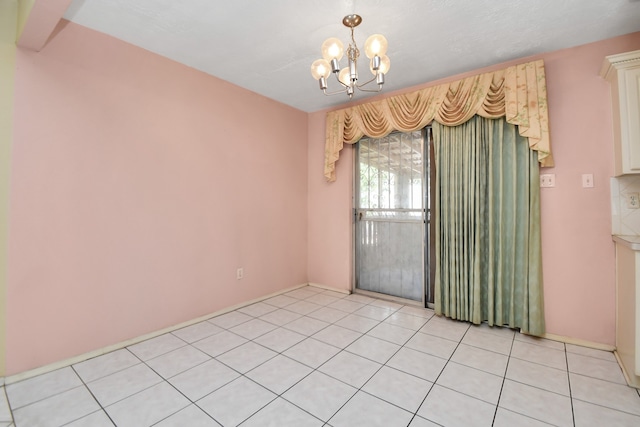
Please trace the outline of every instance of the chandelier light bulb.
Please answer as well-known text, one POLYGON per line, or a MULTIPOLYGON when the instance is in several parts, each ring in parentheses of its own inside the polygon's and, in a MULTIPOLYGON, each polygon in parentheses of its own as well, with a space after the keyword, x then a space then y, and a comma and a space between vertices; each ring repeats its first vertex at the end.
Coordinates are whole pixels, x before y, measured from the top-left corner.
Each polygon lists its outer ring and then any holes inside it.
POLYGON ((312 63, 311 68, 311 73, 314 78, 318 81, 321 77, 328 78, 331 71, 330 65, 328 61, 324 59, 318 59, 312 63))
POLYGON ((377 75, 377 73, 387 74, 390 68, 390 60, 388 56, 384 55, 380 57, 380 64, 378 70, 374 70, 373 65, 373 58, 370 62, 370 70, 373 75, 377 75))
POLYGON ((349 67, 344 67, 340 72, 338 76, 338 80, 344 85, 346 86, 350 86, 351 84, 350 72, 349 67))
POLYGON ((367 38, 365 45, 365 53, 367 57, 371 59, 376 55, 381 57, 385 55, 388 47, 388 43, 386 39, 383 35, 379 34, 374 34, 367 38))
POLYGON ((331 61, 332 59, 336 59, 339 61, 343 56, 344 50, 343 43, 337 38, 330 38, 325 40, 321 48, 323 58, 327 61, 331 61))

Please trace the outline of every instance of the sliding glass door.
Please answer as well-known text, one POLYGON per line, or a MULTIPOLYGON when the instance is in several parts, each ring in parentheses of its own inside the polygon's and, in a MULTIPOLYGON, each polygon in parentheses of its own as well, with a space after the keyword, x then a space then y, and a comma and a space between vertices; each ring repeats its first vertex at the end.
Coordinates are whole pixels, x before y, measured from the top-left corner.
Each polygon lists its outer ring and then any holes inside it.
POLYGON ((355 251, 356 289, 380 293, 421 302, 426 302, 426 285, 428 275, 429 243, 428 213, 429 203, 429 176, 425 152, 426 130, 407 133, 395 132, 383 138, 363 138, 357 143, 355 205, 355 251))

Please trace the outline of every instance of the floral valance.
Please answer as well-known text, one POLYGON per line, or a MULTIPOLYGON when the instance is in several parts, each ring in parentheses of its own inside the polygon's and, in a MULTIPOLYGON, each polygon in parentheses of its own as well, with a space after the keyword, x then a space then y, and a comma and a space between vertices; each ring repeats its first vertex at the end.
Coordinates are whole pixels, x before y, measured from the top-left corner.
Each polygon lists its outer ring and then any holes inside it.
POLYGON ((327 113, 326 122, 325 164, 324 173, 328 181, 336 181, 335 166, 344 143, 353 144, 364 136, 380 138, 395 130, 406 132, 421 129, 434 120, 448 126, 457 126, 467 121, 476 114, 486 118, 506 117, 507 122, 518 125, 520 134, 528 138, 530 148, 537 151, 540 166, 553 166, 549 135, 546 84, 543 60, 538 60, 444 84, 389 98, 327 113))

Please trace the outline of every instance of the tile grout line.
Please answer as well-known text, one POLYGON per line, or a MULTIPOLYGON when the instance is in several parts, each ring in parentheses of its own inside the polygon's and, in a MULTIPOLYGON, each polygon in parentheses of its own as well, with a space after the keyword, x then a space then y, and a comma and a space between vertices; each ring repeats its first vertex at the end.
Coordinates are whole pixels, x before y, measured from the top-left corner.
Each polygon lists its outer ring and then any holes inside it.
POLYGON ((325 421, 301 407, 283 397, 284 394, 296 385, 312 374, 316 370, 314 369, 306 375, 283 391, 282 393, 276 393, 251 378, 246 376, 247 375, 242 374, 242 378, 243 377, 261 387, 276 395, 276 397, 268 402, 268 403, 250 415, 242 421, 239 425, 241 425, 246 422, 252 417, 256 415, 259 412, 265 407, 272 403, 279 398, 283 399, 285 401, 324 423, 326 423, 325 421))
MULTIPOLYGON (((83 387, 87 390, 98 405, 100 409, 107 417, 113 424, 115 426, 116 424, 108 413, 105 408, 100 402, 89 387, 87 385, 83 378, 78 374, 73 365, 70 365, 71 368, 75 374, 80 380, 82 383, 83 387)), ((73 420, 68 423, 63 424, 67 425, 94 413, 93 411, 92 413, 85 415, 77 420, 73 420)), ((99 411, 94 411, 97 412, 99 411)))
MULTIPOLYGON (((126 347, 109 353, 108 353, 88 359, 86 360, 91 360, 110 354, 114 353, 117 351, 121 351, 123 350, 129 353, 139 361, 133 365, 124 367, 124 368, 116 370, 106 375, 101 376, 95 378, 85 383, 91 383, 118 373, 123 372, 123 371, 139 364, 145 363, 141 360, 126 347)), ((68 366, 73 367, 80 363, 84 363, 85 361, 75 364, 68 366)), ((84 381, 84 380, 76 370, 76 374, 84 381)))
MULTIPOLYGON (((53 394, 33 401, 27 404, 14 408, 9 404, 9 408, 11 413, 13 419, 13 412, 18 411, 49 399, 60 395, 79 388, 83 387, 83 383, 58 392, 53 394)), ((62 368, 57 369, 50 372, 54 372, 68 368, 72 366, 67 366, 62 368)), ((23 381, 20 381, 12 384, 17 384, 23 381)), ((25 381, 31 379, 31 378, 24 380, 25 381)), ((15 419, 13 422, 15 423, 15 419)), ((37 377, 32 377, 35 378, 37 377)))
MULTIPOLYGON (((174 415, 183 410, 187 408, 191 405, 195 405, 197 407, 215 422, 219 424, 216 419, 212 417, 209 413, 203 410, 197 403, 193 401, 180 390, 171 383, 168 378, 164 378, 161 374, 154 369, 145 362, 138 358, 144 364, 157 375, 163 380, 159 383, 155 384, 128 397, 128 398, 135 395, 154 387, 163 382, 166 383, 175 390, 187 400, 190 404, 184 407, 179 409, 175 412, 172 413, 152 424, 151 426, 155 425, 174 415)), ((175 375, 170 378, 172 378, 182 373, 208 362, 209 361, 205 361, 175 375)), ((161 355, 155 356, 158 357, 170 353, 168 352, 161 355)), ((118 425, 112 420, 112 421, 116 427, 118 425)), ((202 351, 195 347, 193 347, 197 350, 202 351)), ((125 400, 126 399, 122 399, 118 402, 125 400)), ((208 355, 213 359, 213 356, 208 355)), ((188 346, 192 344, 187 343, 188 346)), ((148 360, 154 360, 154 358, 148 360)), ((179 348, 184 348, 184 346, 179 348)), ((112 405, 116 403, 115 401, 112 405)), ((224 385, 220 387, 219 388, 223 387, 224 385)))
POLYGON ((6 385, 3 385, 2 387, 6 402, 7 402, 7 406, 9 410, 9 413, 11 417, 11 421, 10 419, 9 424, 10 427, 15 425, 15 419, 13 414, 13 410, 10 404, 6 389, 6 385))
MULTIPOLYGON (((317 419, 326 424, 328 423, 307 411, 303 408, 300 408, 299 406, 283 397, 282 395, 309 376, 318 369, 321 365, 316 368, 311 367, 303 363, 291 358, 283 353, 289 349, 311 337, 316 333, 321 331, 334 324, 335 323, 330 323, 320 330, 311 335, 307 335, 304 339, 297 343, 291 345, 284 350, 280 352, 276 352, 277 354, 254 367, 245 373, 242 373, 234 368, 217 359, 217 357, 235 349, 247 343, 241 344, 219 355, 211 357, 220 363, 239 374, 239 377, 222 386, 211 392, 202 397, 199 400, 203 399, 218 390, 241 377, 242 377, 248 380, 276 395, 276 397, 268 402, 260 408, 243 420, 240 424, 244 423, 256 414, 274 401, 280 398, 293 405, 317 419), (279 354, 295 362, 299 363, 312 369, 309 373, 293 384, 280 394, 273 393, 274 392, 246 375, 246 373, 250 372, 265 364, 271 360, 278 356, 279 354)), ((273 331, 272 330, 247 341, 247 342, 251 342, 262 347, 271 351, 275 351, 253 340, 257 339, 273 331)), ((308 317, 311 319, 315 319, 308 316, 306 316, 314 311, 305 314, 301 314, 300 318, 304 317, 308 317)), ((229 330, 230 329, 222 328, 225 330, 238 336, 243 337, 229 330)), ((285 327, 283 325, 275 325, 276 329, 285 327)), ((231 327, 235 327, 247 322, 251 320, 248 320, 237 325, 231 327)), ((256 317, 246 314, 249 316, 253 317, 253 319, 258 319, 261 317, 256 317)), ((299 319, 299 318, 286 323, 287 324, 291 323, 299 319)), ((286 328, 283 328, 292 332, 299 333, 286 328)), ((335 355, 329 359, 323 363, 323 364, 332 359, 335 355)), ((322 306, 318 309, 314 310, 315 311, 327 306, 322 306)), ((196 402, 192 402, 201 409, 196 402)), ((336 348, 339 348, 326 343, 324 343, 336 348)), ((304 299, 298 299, 298 301, 304 301, 304 299)), ((293 313, 300 314, 289 310, 288 311, 293 313)), ((342 350, 335 354, 337 355, 343 350, 342 350)), ((280 308, 284 310, 284 307, 280 308)), ((314 297, 311 296, 307 298, 314 297)), ((321 293, 317 293, 317 295, 321 293)), ((292 303, 291 305, 296 303, 292 303)), ((205 413, 207 412, 203 410, 205 413)))
MULTIPOLYGON (((419 333, 420 333, 420 329, 427 325, 433 318, 435 316, 433 315, 426 320, 425 324, 416 330, 415 330, 398 325, 390 324, 392 323, 387 323, 387 324, 399 327, 407 330, 411 330, 414 332, 413 333, 409 339, 407 339, 403 345, 399 346, 398 350, 396 350, 392 356, 383 364, 380 365, 382 366, 368 379, 362 387, 361 387, 357 390, 362 392, 381 400, 387 403, 405 411, 407 410, 405 409, 400 407, 377 396, 372 395, 361 389, 382 369, 382 367, 387 366, 387 362, 404 347, 408 341, 419 333)), ((369 332, 378 326, 383 323, 390 317, 394 314, 399 313, 403 306, 405 308, 405 304, 400 307, 395 309, 394 310, 389 316, 382 320, 372 319, 364 316, 360 316, 368 319, 375 320, 379 323, 378 324, 374 326, 362 334, 362 336, 366 335, 369 332)), ((437 380, 440 376, 444 370, 444 369, 450 360, 453 354, 458 347, 459 346, 466 335, 470 328, 468 327, 464 334, 457 343, 456 347, 449 358, 445 364, 445 365, 440 373, 434 382, 432 382, 432 385, 427 395, 431 390, 435 384, 437 380)), ((321 365, 314 369, 314 371, 318 370, 318 369, 326 363, 327 363, 336 356, 343 351, 357 356, 364 357, 357 354, 349 352, 349 351, 345 349, 349 346, 347 344, 347 347, 345 347, 339 352, 331 358, 329 359, 321 365)), ((384 308, 387 308, 383 306, 375 305, 372 303, 380 300, 373 300, 373 301, 365 304, 365 306, 369 305, 370 306, 384 308)), ((375 338, 380 339, 386 342, 397 345, 395 342, 389 341, 383 338, 372 337, 375 338)), ((417 416, 417 412, 422 404, 422 402, 420 406, 419 404, 417 411, 413 413, 413 416, 410 422, 417 416)), ((336 412, 336 413, 346 405, 351 399, 348 399, 336 412)), ((354 387, 350 384, 345 383, 342 380, 335 378, 330 375, 329 374, 330 377, 335 379, 345 384, 354 387)), ((511 347, 513 346, 513 342, 515 339, 515 334, 514 334, 511 339, 512 340, 510 350, 511 352, 511 347)), ((302 316, 311 317, 308 315, 318 310, 314 310, 313 312, 310 312, 302 316)), ((473 396, 468 395, 464 393, 461 393, 462 394, 472 398, 478 399, 473 396)), ((487 350, 479 347, 473 346, 471 347, 479 348, 483 350, 487 350)), ((310 335, 306 337, 308 338, 312 338, 314 336, 310 335)), ((329 324, 327 327, 334 324, 336 323, 334 322, 329 324)), ((415 377, 414 375, 405 372, 405 374, 407 374, 415 377)), ((372 360, 372 361, 376 363, 380 363, 378 361, 372 360)), ((420 316, 414 316, 412 317, 420 318, 420 316)), ((353 312, 349 314, 351 314, 358 315, 353 312)), ((424 379, 420 377, 416 377, 420 379, 425 380, 424 379)), ((458 393, 460 393, 459 391, 453 390, 454 391, 458 393)), ((396 368, 388 367, 391 369, 395 369, 396 368)), ((365 357, 363 358, 366 358, 364 359, 371 360, 365 357)), ((424 400, 423 398, 423 403, 426 398, 426 395, 424 400)), ((335 416, 335 412, 332 416, 332 417, 335 416)), ((324 372, 318 371, 322 374, 324 372)), ((503 383, 504 381, 504 375, 503 377, 503 383)), ((406 314, 410 316, 412 315, 408 314, 406 314)), ((501 353, 496 353, 499 354, 503 354, 501 353)), ((298 382, 302 381, 302 379, 299 381, 298 382)), ((324 306, 322 307, 326 307, 328 306, 324 306)), ((416 350, 414 351, 418 351, 420 350, 416 350)), ((399 372, 403 372, 405 371, 401 371, 399 372)), ((311 374, 311 373, 307 375, 307 376, 311 374)), ((496 407, 497 409, 497 405, 496 403, 496 407)), ((283 356, 287 357, 286 355, 283 356)), ((290 388, 293 387, 292 385, 290 388)), ((480 401, 482 401, 481 398, 480 401)), ((357 311, 360 309, 356 310, 357 311)))
MULTIPOLYGON (((343 381, 339 379, 325 373, 321 371, 319 371, 320 368, 339 355, 340 353, 345 352, 346 352, 350 354, 353 354, 345 350, 347 349, 345 348, 357 341, 357 339, 351 343, 344 347, 337 353, 333 356, 321 364, 316 368, 315 368, 313 372, 317 371, 321 374, 326 375, 329 377, 341 382, 351 387, 353 387, 353 385, 346 383, 343 381)), ((356 390, 357 391, 338 408, 328 419, 325 423, 328 424, 331 419, 356 395, 358 391, 360 391, 362 387, 361 387, 356 390)), ((364 336, 384 321, 384 318, 383 320, 379 320, 367 318, 367 319, 374 320, 378 322, 375 326, 373 326, 363 333, 361 333, 361 337, 357 338, 359 339, 363 336, 364 336)), ((356 315, 355 312, 367 306, 371 305, 370 303, 366 303, 360 308, 349 314, 356 315)), ((385 318, 385 319, 389 317, 394 313, 398 311, 400 309, 395 309, 390 315, 385 318)), ((371 376, 373 377, 384 365, 381 364, 380 368, 371 376)), ((366 316, 362 316, 360 317, 364 317, 366 316)))
MULTIPOLYGON (((625 387, 629 387, 628 385, 621 383, 601 378, 588 375, 583 373, 571 372, 568 367, 569 366, 568 359, 568 354, 575 354, 582 356, 581 354, 567 351, 564 353, 565 357, 566 370, 525 359, 514 356, 510 356, 510 360, 512 358, 539 366, 548 369, 559 371, 564 374, 567 374, 568 384, 570 389, 570 375, 572 374, 577 376, 607 383, 616 386, 625 387)), ((529 387, 534 388, 560 396, 567 397, 580 401, 582 401, 621 412, 626 412, 620 410, 601 405, 584 400, 574 398, 571 394, 567 395, 557 391, 547 389, 520 381, 513 379, 509 379, 510 381, 525 385, 529 387)), ((558 351, 564 351, 558 349, 550 348, 545 346, 533 344, 538 347, 558 351)), ((596 358, 590 358, 594 360, 606 361, 607 360, 596 358)), ((640 389, 636 389, 636 390, 640 393, 640 389)))
MULTIPOLYGON (((465 332, 457 343, 454 349, 451 353, 449 357, 446 361, 442 369, 433 382, 429 390, 416 410, 413 417, 410 421, 409 425, 411 424, 417 415, 420 409, 435 386, 438 380, 444 371, 451 360, 451 359, 459 347, 469 330, 468 326, 465 332)), ((435 314, 430 318, 428 320, 423 327, 427 325, 436 315, 435 314)), ((436 422, 425 418, 429 421, 437 424, 436 422)))
POLYGON ((495 407, 494 414, 492 422, 492 426, 494 426, 497 415, 498 410, 500 407, 500 402, 504 388, 506 380, 506 376, 509 368, 509 364, 511 360, 511 356, 515 340, 515 333, 514 333, 511 344, 508 357, 507 358, 507 362, 502 379, 502 383, 498 397, 495 407))
MULTIPOLYGON (((507 356, 507 364, 505 367, 504 375, 497 375, 487 371, 450 360, 446 363, 450 362, 464 366, 473 369, 500 377, 502 377, 502 384, 496 405, 496 411, 494 414, 494 423, 499 407, 500 399, 502 395, 504 384, 507 380, 546 392, 554 394, 563 397, 569 397, 564 394, 549 390, 533 385, 516 380, 506 378, 506 376, 510 362, 512 358, 541 366, 547 368, 565 372, 569 371, 552 367, 516 357, 511 354, 516 340, 517 332, 514 331, 509 353, 509 355, 484 348, 465 343, 461 343, 465 336, 461 339, 459 344, 464 344, 471 347, 501 355, 507 356)), ((530 419, 545 423, 546 422, 514 410, 503 408, 503 409, 508 411, 530 419)), ((488 402, 466 393, 441 385, 440 386, 472 398, 478 400, 488 403, 488 402)), ((471 330, 474 325, 470 323, 470 327, 467 331, 471 330)), ((548 348, 544 346, 537 346, 539 347, 548 348)), ((562 351, 557 349, 553 349, 557 351, 562 351)))
MULTIPOLYGON (((139 394, 165 382, 181 394, 191 402, 191 400, 186 396, 179 390, 178 390, 166 379, 137 355, 128 348, 131 346, 123 348, 126 350, 141 362, 139 363, 142 364, 155 373, 161 380, 161 381, 114 402, 106 406, 112 406, 127 399, 139 394)), ((187 345, 178 348, 158 355, 150 360, 154 360, 155 358, 163 356, 172 352, 173 351, 183 348, 191 344, 187 343, 187 345)), ((110 420, 112 421, 115 426, 118 426, 112 419, 110 415, 102 405, 96 398, 96 400, 110 420)), ((181 409, 169 415, 171 416, 185 408, 181 408, 181 409)), ((99 379, 105 378, 114 374, 110 374, 105 376, 99 379)), ((132 367, 129 367, 117 372, 121 372, 132 367)), ((87 389, 93 394, 87 385, 87 389)), ((178 337, 176 337, 184 342, 186 342, 178 337)), ((137 364, 132 366, 137 366, 137 364)), ((84 380, 80 379, 84 382, 84 380)))
MULTIPOLYGON (((512 379, 507 379, 510 381, 523 385, 527 387, 536 389, 544 392, 553 394, 562 397, 569 397, 570 401, 572 401, 571 394, 568 396, 558 392, 549 390, 538 386, 512 379)), ((546 365, 540 364, 516 357, 509 355, 508 363, 512 357, 515 359, 534 364, 551 369, 553 369, 568 373, 568 369, 564 370, 558 368, 554 368, 546 365)), ((512 409, 502 408, 506 410, 517 414, 546 424, 551 424, 547 422, 529 415, 527 415, 512 409)), ((507 381, 505 370, 505 377, 503 383, 507 381)), ((557 351, 561 351, 562 350, 554 349, 557 351)), ((573 407, 572 409, 572 417, 573 415, 573 407)), ((566 352, 565 355, 566 358, 566 352)))
MULTIPOLYGON (((327 321, 328 325, 321 329, 311 335, 307 335, 303 340, 290 346, 286 349, 279 353, 275 356, 263 362, 257 366, 248 371, 247 373, 263 365, 269 361, 280 355, 300 364, 307 367, 312 369, 308 374, 304 376, 286 389, 281 393, 277 394, 275 398, 271 400, 265 405, 250 415, 242 421, 239 425, 240 425, 248 421, 251 417, 255 416, 258 412, 279 398, 280 398, 289 403, 313 417, 321 421, 324 425, 328 425, 328 421, 345 405, 352 399, 355 394, 350 398, 325 421, 320 418, 297 405, 297 404, 286 399, 283 395, 298 384, 315 372, 319 372, 320 374, 324 375, 348 385, 348 386, 353 387, 353 386, 331 376, 319 371, 319 368, 331 360, 339 354, 344 351, 345 348, 339 348, 327 343, 323 343, 340 350, 336 354, 331 357, 317 367, 312 367, 294 359, 282 353, 310 338, 314 335, 329 327, 330 326, 335 324, 335 322, 331 323, 327 321)), ((244 374, 240 373, 241 376, 253 382, 259 386, 273 393, 273 391, 249 377, 244 374)), ((328 307, 326 306, 321 306, 321 307, 306 314, 302 314, 300 318, 307 317, 311 319, 319 320, 321 319, 317 319, 307 316, 323 307, 328 307)), ((298 320, 298 318, 287 323, 288 324, 298 320)), ((262 336, 267 334, 268 332, 255 338, 256 339, 262 336)), ((360 333, 363 337, 367 333, 360 333)), ((272 351, 274 351, 268 348, 269 347, 262 346, 272 351)), ((302 299, 298 301, 305 301, 305 299, 302 299)), ((370 328, 367 332, 374 328, 374 327, 370 328)), ((378 324, 382 323, 378 320, 378 324)), ((292 332, 300 333, 296 331, 292 331, 292 332)), ((255 344, 261 345, 259 342, 255 344)), ((285 327, 282 325, 278 327, 285 327)), ((352 344, 350 342, 347 346, 352 344)), ((291 331, 290 329, 284 328, 286 329, 291 331)), ((249 340, 252 342, 254 340, 249 340)), ((221 363, 225 363, 220 361, 219 361, 221 363)), ((307 298, 314 297, 312 296, 307 298)))
MULTIPOLYGON (((341 348, 337 347, 327 343, 323 343, 334 347, 340 350, 333 356, 328 359, 316 368, 311 367, 307 365, 306 366, 313 370, 288 388, 283 392, 277 396, 292 404, 317 419, 319 418, 300 407, 299 406, 283 397, 284 392, 285 393, 296 385, 315 372, 318 372, 342 383, 348 386, 353 387, 353 385, 346 383, 339 379, 325 373, 319 370, 319 368, 326 364, 341 353, 344 352, 360 357, 362 357, 368 360, 372 360, 367 358, 350 352, 346 350, 347 347, 357 340, 357 339, 341 348)), ((384 364, 379 364, 381 365, 378 369, 361 387, 356 390, 356 393, 350 398, 333 413, 329 419, 333 418, 356 394, 360 391, 383 401, 389 404, 399 408, 406 411, 406 409, 398 407, 398 406, 392 403, 380 398, 376 396, 371 395, 362 389, 382 368, 382 367, 386 366, 386 361, 384 364)), ((377 325, 373 326, 363 333, 364 332, 354 331, 362 335, 358 339, 359 339, 378 326, 394 314, 399 312, 399 310, 405 305, 401 305, 399 308, 393 309, 392 313, 387 316, 382 320, 374 319, 368 318, 370 317, 360 316, 372 320, 377 321, 377 325)), ((328 322, 327 321, 328 325, 316 332, 311 335, 307 335, 305 339, 313 338, 313 334, 314 335, 318 333, 332 325, 334 325, 342 318, 332 322, 328 322)), ((308 315, 316 311, 320 310, 322 308, 328 307, 328 305, 324 305, 319 308, 306 314, 302 315, 302 317, 307 317, 311 319, 325 321, 320 319, 316 319, 308 315)), ((354 311, 357 311, 366 306, 371 306, 381 308, 388 308, 374 305, 370 303, 366 303, 362 307, 354 311)), ((402 344, 387 361, 393 357, 398 352, 405 346, 402 344)), ((305 364, 293 359, 292 359, 286 355, 282 354, 284 352, 280 352, 279 354, 292 360, 298 363, 305 364)), ((351 312, 346 315, 343 318, 348 316, 349 315, 356 315, 355 312, 351 312)), ((411 337, 415 336, 418 332, 418 330, 415 330, 411 337)), ((328 425, 328 421, 324 422, 326 421, 319 419, 327 425, 328 425)), ((251 416, 255 415, 255 413, 248 418, 242 422, 246 422, 251 416)), ((289 347, 290 348, 298 344, 300 344, 296 343, 289 347)), ((264 386, 254 381, 257 384, 262 387, 264 386)), ((372 302, 375 302, 379 300, 373 299, 372 302)), ((427 324, 431 317, 424 323, 427 324)), ((262 365, 262 364, 252 369, 252 370, 257 368, 257 367, 262 365)), ((375 363, 380 363, 375 361, 371 361, 375 363)), ((248 379, 253 381, 251 378, 247 377, 248 379)), ((268 362, 267 359, 263 364, 268 362)), ((403 329, 411 330, 407 328, 403 328, 403 329)), ((390 342, 386 340, 382 341, 390 342)), ((312 298, 312 296, 307 298, 312 298)), ((418 317, 417 315, 413 317, 418 317)), ((411 339, 410 337, 407 341, 411 339)), ((273 360, 272 358, 268 360, 273 360)), ((304 340, 300 341, 303 342, 304 340)), ((396 326, 398 325, 393 325, 396 326)), ((382 338, 377 338, 380 339, 382 338)), ((274 400, 271 401, 270 403, 274 400)))
MULTIPOLYGON (((156 374, 162 380, 157 383, 151 385, 128 396, 113 402, 108 406, 112 406, 127 399, 146 391, 164 382, 173 388, 186 398, 191 403, 196 404, 193 402, 179 390, 177 389, 166 379, 137 355, 128 348, 131 346, 122 349, 129 352, 134 357, 138 359, 139 363, 111 373, 107 375, 97 378, 91 382, 97 381, 99 380, 124 371, 135 366, 144 365, 156 374)), ((113 420, 106 409, 97 398, 84 380, 75 369, 72 364, 71 367, 74 372, 80 379, 84 386, 89 392, 105 414, 114 425, 118 425, 113 420)), ((186 345, 166 352, 158 355, 148 360, 152 360, 170 353, 174 351, 191 345, 177 336, 175 337, 186 343, 186 345)), ((167 418, 184 409, 183 407, 174 413, 170 414, 167 418)), ((206 361, 192 367, 200 366, 202 363, 206 363, 206 361)), ((150 340, 145 340, 144 342, 150 340)), ((78 420, 74 420, 73 422, 78 420)), ((161 420, 157 422, 163 421, 161 420)), ((70 424, 68 423, 64 425, 70 424)))
POLYGON ((571 408, 571 413, 573 425, 575 427, 575 412, 572 391, 570 373, 569 367, 568 356, 566 346, 566 344, 564 344, 565 361, 567 369, 566 373, 567 377, 569 392, 569 397, 571 408))
MULTIPOLYGON (((507 356, 507 365, 505 368, 505 375, 497 375, 491 372, 485 371, 485 370, 469 366, 465 364, 448 359, 445 369, 449 362, 463 366, 499 377, 502 377, 503 381, 503 387, 506 380, 507 380, 506 375, 509 363, 512 357, 518 360, 522 360, 531 363, 535 363, 522 359, 520 359, 511 355, 511 350, 514 344, 517 340, 515 338, 515 333, 512 339, 510 353, 509 355, 491 350, 484 348, 471 345, 472 344, 463 343, 464 336, 466 336, 466 331, 465 334, 460 340, 459 344, 463 344, 484 351, 490 352, 501 355, 507 356)), ((542 391, 552 393, 563 397, 567 397, 566 395, 552 391, 533 385, 510 379, 512 381, 524 385, 528 387, 535 388, 542 391)), ((490 403, 475 396, 470 395, 466 393, 441 385, 439 386, 474 399, 490 404, 490 403)), ((521 416, 541 422, 543 421, 521 413, 516 411, 503 408, 508 411, 515 413, 521 416)), ((496 413, 494 416, 494 421, 497 413, 497 409, 499 408, 499 403, 502 392, 502 386, 501 389, 498 400, 498 403, 495 404, 496 408, 496 413)), ((563 371, 562 369, 554 368, 545 365, 537 364, 547 368, 563 371)), ((467 331, 468 332, 474 326, 472 323, 467 331)), ((456 351, 459 346, 459 345, 456 348, 456 351)))
MULTIPOLYGON (((358 390, 368 394, 373 397, 383 401, 394 406, 410 413, 410 411, 400 407, 391 402, 389 402, 382 398, 371 394, 364 390, 362 390, 371 379, 384 367, 388 367, 390 369, 396 369, 390 366, 387 366, 387 363, 405 347, 406 343, 412 339, 419 331, 420 327, 419 329, 415 330, 411 336, 406 340, 404 344, 400 345, 398 349, 389 357, 387 359, 385 362, 380 364, 381 366, 358 390)), ((364 334, 362 335, 365 336, 369 332, 377 327, 394 314, 398 313, 401 308, 397 309, 383 320, 378 322, 379 323, 364 334)), ((398 345, 398 344, 386 340, 381 338, 371 337, 382 340, 386 342, 398 345)), ((372 361, 376 363, 380 363, 379 362, 372 360, 360 355, 356 355, 372 361)), ((430 317, 421 327, 424 327, 431 319, 430 317)), ((345 346, 344 351, 351 354, 355 354, 348 351, 345 346)), ((424 379, 411 374, 405 373, 411 375, 417 378, 424 379)), ((410 421, 412 420, 415 415, 415 411, 410 421)), ((405 305, 401 306, 405 308, 405 305)), ((403 328, 409 330, 411 329, 403 328)), ((398 370, 400 372, 404 372, 399 370, 398 370)), ((398 325, 393 325, 396 326, 398 325)), ((397 326, 400 327, 402 326, 397 326)), ((418 408, 419 410, 419 405, 418 408)), ((417 408, 416 411, 417 413, 417 408)))
POLYGON ((581 399, 576 398, 572 398, 572 402, 574 400, 580 402, 586 403, 592 406, 595 406, 617 412, 633 416, 633 417, 640 418, 640 416, 636 413, 629 412, 625 410, 613 408, 609 406, 606 406, 602 404, 596 403, 581 399))

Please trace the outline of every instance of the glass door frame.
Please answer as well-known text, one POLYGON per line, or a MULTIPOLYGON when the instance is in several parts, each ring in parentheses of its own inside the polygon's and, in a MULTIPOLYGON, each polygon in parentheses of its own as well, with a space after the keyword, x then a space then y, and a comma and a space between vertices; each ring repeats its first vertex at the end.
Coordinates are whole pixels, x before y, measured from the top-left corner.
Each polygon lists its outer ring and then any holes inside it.
MULTIPOLYGON (((434 190, 434 178, 432 158, 433 154, 433 146, 430 125, 421 130, 423 142, 423 183, 422 188, 423 196, 423 233, 424 239, 422 247, 422 296, 421 300, 414 300, 357 288, 358 278, 358 254, 357 250, 358 240, 358 214, 360 195, 360 158, 359 141, 352 146, 355 151, 353 156, 352 193, 352 284, 351 288, 352 292, 406 304, 432 308, 433 304, 429 301, 433 299, 433 276, 434 270, 429 268, 433 257, 433 244, 432 240, 433 226, 431 214, 434 190)), ((398 130, 391 133, 403 133, 398 130)))

